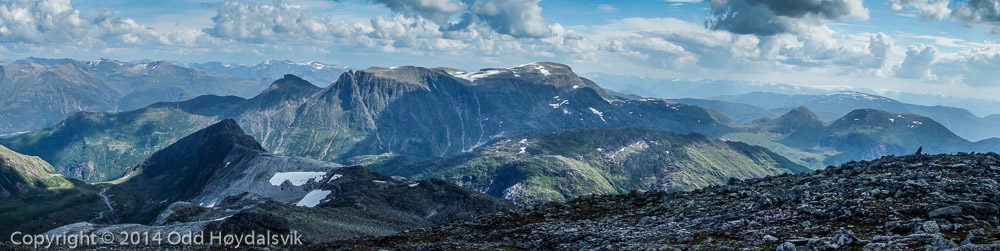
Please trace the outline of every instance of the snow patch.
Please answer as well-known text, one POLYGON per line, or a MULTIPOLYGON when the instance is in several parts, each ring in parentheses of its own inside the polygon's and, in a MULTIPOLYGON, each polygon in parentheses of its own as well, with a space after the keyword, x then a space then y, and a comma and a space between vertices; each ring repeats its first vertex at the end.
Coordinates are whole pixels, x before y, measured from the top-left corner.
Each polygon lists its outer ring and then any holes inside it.
POLYGON ((456 72, 451 76, 468 80, 474 82, 479 79, 483 78, 502 73, 505 71, 498 69, 496 70, 492 70, 476 72, 456 72))
POLYGON ((321 200, 327 197, 332 192, 325 190, 313 190, 303 197, 300 201, 296 203, 296 206, 312 208, 319 204, 321 200))
POLYGON ((593 113, 599 116, 602 121, 607 122, 603 116, 603 113, 596 109, 592 107, 588 107, 591 111, 593 113))
POLYGON ((562 102, 553 104, 549 104, 553 109, 557 109, 564 105, 569 103, 569 100, 563 100, 562 102))
POLYGON ((332 183, 333 181, 342 177, 344 176, 340 174, 334 174, 330 179, 328 182, 328 183, 332 183))
POLYGON ((880 101, 888 101, 888 99, 886 98, 876 96, 858 92, 848 91, 842 91, 826 94, 826 96, 840 96, 837 98, 843 99, 845 98, 857 100, 880 101))
POLYGON ((890 122, 894 122, 896 120, 893 118, 889 118, 890 122))
POLYGON ((547 76, 551 74, 549 71, 542 66, 539 65, 536 69, 544 76, 547 76))
POLYGON ((526 147, 520 147, 520 151, 517 153, 520 154, 526 153, 526 147))
POLYGON ((292 185, 299 186, 303 185, 307 183, 311 180, 321 180, 325 173, 326 172, 278 172, 273 175, 269 182, 270 183, 275 186, 279 186, 286 181, 290 181, 292 185))

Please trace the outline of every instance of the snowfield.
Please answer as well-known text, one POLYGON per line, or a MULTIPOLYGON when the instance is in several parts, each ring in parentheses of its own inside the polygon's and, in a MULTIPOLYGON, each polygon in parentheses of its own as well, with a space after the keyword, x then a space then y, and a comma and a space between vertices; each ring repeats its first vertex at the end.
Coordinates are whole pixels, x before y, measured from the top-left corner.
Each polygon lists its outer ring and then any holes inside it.
POLYGON ((314 190, 310 192, 297 203, 296 202, 296 206, 313 208, 317 205, 330 194, 333 192, 325 190, 314 190))
POLYGON ((309 180, 313 180, 320 181, 326 173, 324 172, 279 172, 275 173, 269 181, 269 183, 275 186, 279 186, 286 181, 290 181, 292 185, 299 186, 306 184, 309 180))

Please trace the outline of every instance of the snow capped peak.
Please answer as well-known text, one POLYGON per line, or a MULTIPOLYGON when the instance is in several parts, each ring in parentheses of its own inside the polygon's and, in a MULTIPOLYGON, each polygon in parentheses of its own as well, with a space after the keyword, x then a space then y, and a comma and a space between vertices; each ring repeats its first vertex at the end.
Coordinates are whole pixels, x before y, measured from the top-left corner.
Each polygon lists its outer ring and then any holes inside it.
POLYGON ((538 62, 534 62, 534 63, 523 64, 515 67, 509 68, 510 70, 515 71, 518 69, 525 69, 523 68, 531 69, 543 75, 543 76, 547 76, 551 74, 551 73, 547 67, 542 63, 538 62))
POLYGON ((858 100, 879 101, 890 101, 891 99, 886 98, 865 93, 852 91, 840 91, 836 92, 830 93, 823 95, 829 97, 837 97, 842 99, 846 98, 858 100))
POLYGON ((452 76, 468 80, 473 82, 479 79, 485 78, 502 73, 508 72, 513 74, 515 77, 519 77, 523 76, 522 73, 536 73, 542 75, 543 77, 551 75, 554 71, 568 67, 554 63, 538 62, 532 63, 524 64, 508 68, 487 68, 476 72, 454 71, 448 71, 452 76))

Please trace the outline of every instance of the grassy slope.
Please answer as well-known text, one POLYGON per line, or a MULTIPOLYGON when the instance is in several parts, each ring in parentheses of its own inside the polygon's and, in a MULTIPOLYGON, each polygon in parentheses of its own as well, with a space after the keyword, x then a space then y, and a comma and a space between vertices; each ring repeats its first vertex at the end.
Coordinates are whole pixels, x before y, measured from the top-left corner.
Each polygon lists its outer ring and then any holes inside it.
POLYGON ((20 155, 0 145, 0 183, 6 188, 13 186, 32 186, 32 192, 5 197, 0 197, 0 236, 8 236, 15 231, 20 231, 26 233, 39 233, 63 225, 75 222, 88 220, 98 215, 96 213, 107 209, 101 198, 96 194, 100 191, 98 187, 75 180, 65 178, 57 174, 51 166, 37 157, 20 155))
POLYGON ((415 178, 439 178, 520 204, 529 204, 548 201, 561 201, 574 197, 590 194, 624 193, 630 190, 688 190, 726 182, 730 177, 747 178, 793 172, 802 172, 808 169, 761 148, 734 142, 724 142, 700 135, 685 135, 636 129, 576 129, 504 140, 485 147, 478 151, 450 158, 404 165, 392 156, 357 158, 357 162, 366 162, 376 171, 415 178))
MULTIPOLYGON (((54 127, 38 130, 16 137, 0 139, 0 143, 20 152, 30 152, 56 164, 59 172, 68 176, 90 182, 96 182, 116 179, 129 167, 137 164, 157 150, 161 149, 192 132, 218 121, 217 110, 225 108, 208 106, 196 110, 171 107, 152 107, 130 112, 113 114, 105 113, 77 113, 54 127), (103 168, 110 170, 93 170, 103 168)), ((235 102, 239 98, 221 97, 204 98, 206 102, 213 102, 220 106, 235 102)), ((198 102, 188 102, 196 105, 198 102)))

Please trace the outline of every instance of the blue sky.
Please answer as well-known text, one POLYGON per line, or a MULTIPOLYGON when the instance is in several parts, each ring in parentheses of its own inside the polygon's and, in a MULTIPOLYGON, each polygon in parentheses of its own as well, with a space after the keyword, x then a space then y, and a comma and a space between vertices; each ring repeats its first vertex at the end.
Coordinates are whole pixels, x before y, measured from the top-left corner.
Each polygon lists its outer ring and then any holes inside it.
POLYGON ((1000 93, 1000 45, 996 45, 1000 14, 985 7, 1000 6, 996 0, 896 0, 880 1, 840 0, 796 1, 782 0, 642 0, 638 1, 498 0, 326 0, 244 1, 185 0, 169 1, 57 0, 9 0, 0 2, 0 58, 8 60, 31 56, 91 60, 103 57, 124 60, 144 59, 201 62, 255 63, 268 59, 323 62, 357 67, 408 65, 453 67, 470 70, 491 67, 507 67, 535 61, 552 61, 568 64, 581 73, 600 73, 654 77, 707 78, 790 83, 794 85, 851 87, 997 99, 1000 93))

